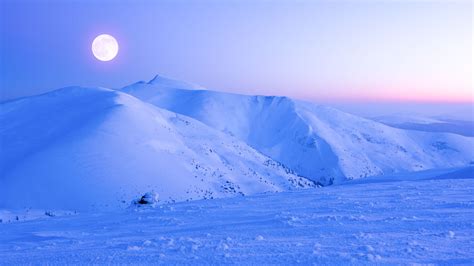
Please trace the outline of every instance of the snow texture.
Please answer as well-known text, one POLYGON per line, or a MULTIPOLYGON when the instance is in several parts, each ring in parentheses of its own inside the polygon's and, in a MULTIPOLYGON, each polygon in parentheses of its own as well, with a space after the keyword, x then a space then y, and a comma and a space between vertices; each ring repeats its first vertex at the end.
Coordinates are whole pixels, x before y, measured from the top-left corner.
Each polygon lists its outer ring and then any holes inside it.
POLYGON ((125 263, 142 264, 187 264, 191 265, 214 264, 322 264, 326 265, 357 264, 457 264, 472 265, 474 261, 474 201, 474 176, 471 170, 470 178, 452 179, 429 177, 390 181, 371 182, 360 184, 335 185, 318 189, 297 190, 290 192, 258 194, 253 196, 164 204, 154 208, 139 208, 97 213, 59 214, 53 217, 44 215, 40 218, 0 223, 0 256, 2 264, 121 264, 125 263))

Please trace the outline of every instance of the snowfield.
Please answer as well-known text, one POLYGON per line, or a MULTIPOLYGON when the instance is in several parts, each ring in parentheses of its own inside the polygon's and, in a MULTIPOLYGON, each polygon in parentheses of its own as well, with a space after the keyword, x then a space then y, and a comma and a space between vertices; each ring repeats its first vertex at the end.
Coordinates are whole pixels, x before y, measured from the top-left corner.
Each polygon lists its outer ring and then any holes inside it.
POLYGON ((472 168, 457 179, 445 178, 424 178, 413 180, 384 181, 342 185, 278 193, 269 193, 252 196, 165 204, 154 208, 131 208, 117 211, 94 213, 60 213, 54 217, 44 215, 40 218, 0 223, 0 264, 57 264, 86 263, 105 264, 109 263, 197 264, 332 264, 457 264, 472 265, 474 261, 474 178, 472 168))

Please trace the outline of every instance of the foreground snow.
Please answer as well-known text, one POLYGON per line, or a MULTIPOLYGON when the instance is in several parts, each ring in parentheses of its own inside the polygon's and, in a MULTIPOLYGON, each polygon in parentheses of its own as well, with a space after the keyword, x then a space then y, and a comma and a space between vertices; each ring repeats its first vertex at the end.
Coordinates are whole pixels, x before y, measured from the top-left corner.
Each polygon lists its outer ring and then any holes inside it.
POLYGON ((55 217, 44 216, 40 219, 0 223, 0 256, 2 264, 35 263, 182 263, 190 264, 203 263, 270 263, 287 264, 296 262, 326 264, 355 263, 450 263, 474 264, 474 180, 471 172, 468 179, 450 179, 444 175, 439 179, 380 182, 344 185, 279 193, 272 193, 246 197, 196 201, 162 205, 156 208, 129 209, 106 213, 60 213, 55 217))

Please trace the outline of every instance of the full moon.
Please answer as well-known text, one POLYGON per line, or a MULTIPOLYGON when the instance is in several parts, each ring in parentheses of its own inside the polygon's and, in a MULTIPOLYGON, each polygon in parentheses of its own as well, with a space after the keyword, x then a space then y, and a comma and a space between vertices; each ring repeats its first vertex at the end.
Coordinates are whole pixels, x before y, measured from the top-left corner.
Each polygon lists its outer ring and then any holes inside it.
POLYGON ((115 38, 113 36, 106 34, 102 34, 98 36, 97 36, 92 43, 92 51, 94 55, 98 60, 103 61, 109 61, 115 58, 118 52, 119 47, 117 42, 115 38))

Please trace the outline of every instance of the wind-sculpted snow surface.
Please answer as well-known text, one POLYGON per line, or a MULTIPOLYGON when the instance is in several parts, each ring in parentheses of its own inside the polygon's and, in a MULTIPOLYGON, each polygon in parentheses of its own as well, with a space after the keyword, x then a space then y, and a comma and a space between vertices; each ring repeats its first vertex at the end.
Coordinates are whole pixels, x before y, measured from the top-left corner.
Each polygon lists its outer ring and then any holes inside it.
POLYGON ((474 138, 454 134, 413 131, 395 128, 367 119, 346 113, 333 108, 295 100, 285 97, 250 96, 200 90, 193 86, 189 87, 185 84, 158 76, 148 83, 142 82, 131 85, 121 90, 157 106, 192 117, 216 129, 237 137, 264 154, 284 164, 296 172, 324 184, 339 183, 348 179, 355 179, 384 174, 416 171, 429 169, 465 166, 474 162, 474 138))
POLYGON ((233 264, 266 265, 270 264, 287 265, 299 264, 308 265, 388 264, 393 265, 428 264, 451 265, 455 264, 474 265, 474 206, 473 202, 474 188, 473 172, 464 179, 437 179, 338 185, 321 188, 223 199, 195 201, 162 205, 155 208, 141 208, 102 213, 86 213, 70 214, 50 212, 41 218, 0 223, 0 263, 8 265, 29 264, 165 264, 210 265, 233 264))
POLYGON ((289 169, 254 150, 242 141, 211 128, 193 119, 164 110, 143 102, 130 95, 109 89, 70 87, 45 94, 2 103, 0 107, 1 156, 0 161, 0 208, 14 208, 33 207, 76 210, 81 209, 126 206, 146 192, 155 191, 164 202, 241 195, 269 191, 281 191, 301 187, 313 187, 314 183, 291 173, 289 169))

